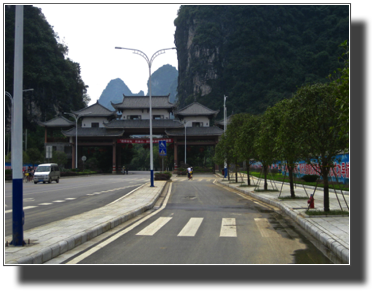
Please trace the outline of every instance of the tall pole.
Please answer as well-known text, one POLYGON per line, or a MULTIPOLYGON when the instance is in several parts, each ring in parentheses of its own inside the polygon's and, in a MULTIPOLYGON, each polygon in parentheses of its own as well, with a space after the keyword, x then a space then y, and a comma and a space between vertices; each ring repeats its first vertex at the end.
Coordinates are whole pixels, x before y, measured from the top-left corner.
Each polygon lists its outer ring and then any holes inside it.
MULTIPOLYGON (((224 132, 226 132, 227 124, 227 117, 226 100, 227 96, 224 95, 224 132)), ((225 158, 224 165, 224 178, 228 177, 227 176, 227 162, 225 158)))
POLYGON ((145 53, 137 49, 119 47, 115 47, 115 49, 121 49, 130 50, 134 52, 134 54, 137 54, 143 57, 146 61, 148 65, 149 69, 149 111, 150 117, 149 121, 150 135, 150 179, 151 183, 150 187, 154 187, 154 180, 153 159, 153 145, 152 124, 152 120, 153 120, 152 116, 151 85, 151 66, 155 58, 159 55, 165 53, 166 50, 176 49, 175 47, 173 48, 168 48, 159 50, 154 53, 150 60, 148 57, 145 53))
POLYGON ((24 246, 23 235, 23 225, 24 221, 23 202, 23 176, 22 167, 23 163, 22 144, 23 135, 22 131, 23 103, 22 105, 23 85, 23 6, 17 4, 15 11, 15 40, 14 63, 14 78, 12 122, 12 147, 11 151, 12 157, 12 175, 13 179, 12 190, 12 199, 13 203, 12 210, 12 240, 11 244, 15 246, 24 246))
MULTIPOLYGON (((67 114, 71 116, 75 119, 76 124, 75 129, 75 167, 77 170, 78 166, 78 136, 77 138, 78 119, 82 116, 80 115, 76 115, 72 113, 69 113, 65 112, 65 114, 67 114)), ((83 115, 88 114, 90 113, 83 113, 83 115)))
POLYGON ((186 163, 186 142, 187 144, 186 139, 186 133, 187 135, 186 130, 187 123, 185 121, 185 165, 186 163))

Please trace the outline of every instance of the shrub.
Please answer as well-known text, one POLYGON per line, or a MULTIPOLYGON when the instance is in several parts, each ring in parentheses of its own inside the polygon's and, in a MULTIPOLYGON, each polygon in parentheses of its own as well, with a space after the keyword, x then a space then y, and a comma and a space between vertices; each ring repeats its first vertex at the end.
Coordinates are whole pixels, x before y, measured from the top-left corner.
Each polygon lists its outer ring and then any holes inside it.
POLYGON ((316 182, 319 177, 318 175, 305 175, 302 177, 300 178, 306 182, 316 182))
POLYGON ((162 173, 155 173, 155 180, 169 180, 172 175, 170 172, 166 172, 162 173))

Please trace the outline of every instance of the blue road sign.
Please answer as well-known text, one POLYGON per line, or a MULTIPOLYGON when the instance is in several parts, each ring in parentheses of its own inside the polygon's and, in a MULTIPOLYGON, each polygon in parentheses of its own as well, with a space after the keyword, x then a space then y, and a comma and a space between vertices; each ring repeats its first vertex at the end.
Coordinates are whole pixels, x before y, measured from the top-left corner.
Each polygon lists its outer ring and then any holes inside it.
POLYGON ((167 148, 166 141, 159 141, 159 155, 162 156, 167 156, 167 148))

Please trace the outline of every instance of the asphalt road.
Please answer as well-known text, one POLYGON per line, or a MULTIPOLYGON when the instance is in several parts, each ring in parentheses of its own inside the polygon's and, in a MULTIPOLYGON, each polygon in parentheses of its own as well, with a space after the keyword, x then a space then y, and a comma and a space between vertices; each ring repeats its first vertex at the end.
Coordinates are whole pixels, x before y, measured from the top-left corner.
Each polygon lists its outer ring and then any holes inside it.
POLYGON ((242 196, 214 183, 215 177, 211 175, 195 175, 193 181, 188 181, 184 178, 174 178, 170 195, 167 202, 149 218, 143 221, 139 220, 130 226, 131 230, 123 235, 112 236, 108 239, 109 243, 103 247, 99 245, 71 258, 67 263, 92 264, 327 264, 331 263, 307 238, 296 226, 274 209, 261 203, 256 203, 255 199, 242 196))
MULTIPOLYGON (((32 228, 101 207, 110 203, 150 180, 150 176, 149 172, 131 172, 131 174, 125 175, 99 175, 83 177, 75 177, 61 178, 58 184, 55 182, 43 184, 41 183, 35 184, 31 182, 23 184, 23 207, 25 214, 25 218, 24 231, 32 228)), ((6 183, 4 186, 5 210, 5 235, 12 235, 12 183, 6 183)))

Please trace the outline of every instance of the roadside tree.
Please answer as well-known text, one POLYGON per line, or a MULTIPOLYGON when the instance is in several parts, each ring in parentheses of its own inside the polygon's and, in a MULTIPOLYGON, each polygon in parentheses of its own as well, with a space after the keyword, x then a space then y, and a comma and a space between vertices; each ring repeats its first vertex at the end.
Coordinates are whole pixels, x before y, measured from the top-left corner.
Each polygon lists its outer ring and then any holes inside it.
POLYGON ((257 155, 257 152, 254 146, 252 145, 255 141, 257 137, 260 126, 260 115, 253 115, 245 114, 242 118, 241 126, 239 136, 235 143, 237 149, 243 160, 246 160, 247 182, 248 186, 250 186, 250 159, 256 159, 257 155))
POLYGON ((260 128, 254 145, 258 155, 258 159, 262 164, 264 175, 264 190, 267 190, 267 176, 269 167, 278 157, 275 140, 277 135, 280 122, 278 108, 269 107, 266 111, 261 117, 260 128))
POLYGON ((297 133, 295 132, 296 128, 296 122, 292 119, 296 117, 295 116, 296 109, 294 108, 291 100, 285 99, 277 103, 274 107, 279 113, 280 123, 275 140, 276 146, 276 151, 281 161, 285 161, 289 176, 290 188, 290 194, 291 198, 295 198, 294 181, 294 177, 293 173, 297 161, 301 160, 301 155, 303 151, 302 144, 299 139, 297 133))
POLYGON ((328 178, 330 170, 334 165, 335 157, 345 149, 346 142, 340 136, 342 126, 338 124, 339 118, 339 113, 336 109, 334 90, 329 84, 315 84, 313 85, 306 85, 298 90, 292 99, 292 106, 294 110, 292 120, 293 132, 297 134, 298 143, 303 151, 302 154, 309 165, 312 165, 313 169, 322 176, 324 185, 324 211, 330 211, 329 198, 329 185, 328 178), (316 159, 316 164, 311 161, 316 159))

